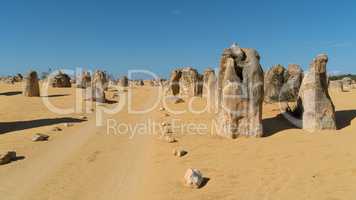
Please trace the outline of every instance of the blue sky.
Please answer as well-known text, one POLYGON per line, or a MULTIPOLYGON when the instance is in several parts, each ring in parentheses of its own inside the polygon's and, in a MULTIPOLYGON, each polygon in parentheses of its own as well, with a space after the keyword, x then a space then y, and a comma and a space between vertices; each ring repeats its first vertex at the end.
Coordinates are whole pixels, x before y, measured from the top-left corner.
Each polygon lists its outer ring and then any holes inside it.
POLYGON ((116 75, 122 75, 129 69, 148 69, 166 76, 172 68, 179 66, 192 66, 201 71, 208 66, 217 67, 223 48, 230 46, 233 41, 244 47, 256 48, 260 52, 262 65, 265 70, 275 64, 297 63, 306 69, 314 56, 320 53, 327 53, 329 57, 328 71, 347 73, 356 71, 356 11, 356 1, 324 1, 318 0, 312 1, 302 0, 296 1, 278 0, 262 1, 216 0, 207 1, 199 0, 103 1, 80 0, 76 1, 62 0, 58 1, 46 0, 2 1, 0 3, 0 74, 13 74, 17 72, 27 72, 30 68, 45 72, 49 68, 67 68, 84 67, 90 69, 99 68, 104 69, 116 75))

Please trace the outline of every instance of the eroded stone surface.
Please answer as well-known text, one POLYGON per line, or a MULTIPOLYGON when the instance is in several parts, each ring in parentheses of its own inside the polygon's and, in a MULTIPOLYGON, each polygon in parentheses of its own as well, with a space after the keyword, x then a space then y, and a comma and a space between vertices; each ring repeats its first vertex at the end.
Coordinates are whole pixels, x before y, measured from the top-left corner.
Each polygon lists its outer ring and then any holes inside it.
POLYGON ((334 130, 336 129, 335 108, 333 103, 329 95, 328 90, 327 74, 326 67, 328 60, 327 55, 322 54, 314 58, 310 66, 310 70, 303 79, 298 98, 297 105, 293 112, 294 116, 302 118, 302 125, 303 129, 313 132, 319 130, 327 129, 334 130))
POLYGON ((265 94, 264 100, 269 103, 274 102, 280 101, 281 97, 281 92, 283 85, 285 81, 284 79, 285 75, 285 68, 281 65, 276 65, 271 68, 265 73, 264 80, 264 96, 265 94))
POLYGON ((91 99, 94 101, 101 102, 99 103, 104 103, 106 102, 105 95, 105 91, 107 88, 108 83, 106 73, 102 71, 98 70, 94 72, 93 79, 91 83, 91 95, 92 95, 91 99))
POLYGON ((30 71, 25 78, 23 91, 23 95, 29 97, 38 97, 40 96, 40 92, 38 76, 36 71, 30 71))
POLYGON ((229 48, 224 50, 221 60, 218 82, 219 112, 217 116, 218 134, 224 136, 231 138, 235 138, 239 136, 253 136, 258 137, 262 136, 263 131, 262 124, 262 104, 264 96, 264 78, 263 71, 259 63, 260 56, 258 54, 256 50, 248 48, 241 48, 236 45, 234 45, 229 48))

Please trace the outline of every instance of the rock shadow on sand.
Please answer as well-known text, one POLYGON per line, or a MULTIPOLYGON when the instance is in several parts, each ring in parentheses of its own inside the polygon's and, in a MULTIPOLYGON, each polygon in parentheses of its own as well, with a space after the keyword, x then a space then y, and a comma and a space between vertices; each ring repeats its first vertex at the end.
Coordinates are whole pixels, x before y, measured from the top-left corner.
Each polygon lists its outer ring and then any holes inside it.
POLYGON ((72 118, 66 117, 68 118, 59 118, 45 119, 41 119, 25 121, 5 122, 0 122, 0 134, 3 134, 15 131, 19 131, 28 129, 41 127, 43 126, 47 126, 64 123, 78 123, 86 121, 81 119, 72 118))
POLYGON ((41 96, 42 97, 49 98, 62 97, 67 96, 71 96, 68 94, 53 94, 55 95, 41 96))
POLYGON ((279 132, 284 130, 296 128, 293 124, 288 121, 283 115, 284 114, 279 114, 274 117, 263 119, 262 123, 263 125, 263 136, 261 137, 268 137, 278 133, 279 132))
POLYGON ((22 94, 22 92, 20 91, 13 91, 9 92, 6 92, 0 93, 0 96, 13 96, 22 94))
POLYGON ((356 118, 356 110, 343 110, 341 111, 336 111, 336 117, 337 129, 339 130, 351 125, 351 121, 356 118))
MULTIPOLYGON (((263 119, 263 124, 264 132, 263 137, 268 137, 273 135, 281 131, 289 129, 298 128, 295 126, 290 122, 281 114, 271 118, 263 119)), ((335 111, 337 127, 338 130, 346 128, 346 127, 351 125, 351 121, 356 118, 356 110, 344 110, 340 111, 335 111)))

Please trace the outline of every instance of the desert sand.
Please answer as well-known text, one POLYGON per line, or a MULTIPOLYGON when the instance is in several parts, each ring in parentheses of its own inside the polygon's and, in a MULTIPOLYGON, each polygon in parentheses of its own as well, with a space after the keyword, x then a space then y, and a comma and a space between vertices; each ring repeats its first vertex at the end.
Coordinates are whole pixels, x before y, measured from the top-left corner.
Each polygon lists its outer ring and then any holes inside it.
MULTIPOLYGON (((41 97, 24 98, 21 93, 21 84, 0 84, 0 151, 15 150, 19 156, 17 161, 0 166, 0 199, 13 200, 48 200, 71 199, 75 200, 146 199, 158 200, 191 199, 241 199, 245 200, 280 199, 325 199, 329 200, 352 199, 356 196, 356 144, 356 89, 342 93, 331 90, 331 97, 335 105, 338 130, 310 133, 294 127, 282 117, 277 104, 263 104, 263 122, 265 138, 240 138, 232 140, 217 136, 211 128, 214 115, 206 112, 198 113, 186 112, 182 114, 163 115, 168 111, 160 111, 161 104, 146 114, 130 114, 126 108, 116 114, 105 114, 104 119, 113 119, 120 123, 135 124, 148 121, 167 122, 174 120, 181 124, 198 123, 207 125, 207 129, 203 129, 195 134, 187 134, 187 129, 173 130, 177 143, 168 143, 161 139, 159 133, 155 132, 140 135, 138 130, 132 130, 127 134, 109 134, 107 125, 96 127, 96 112, 87 112, 63 115, 53 113, 44 105, 41 97), (193 189, 183 186, 183 175, 188 168, 199 168, 207 180, 201 189, 193 189), (50 135, 49 142, 33 143, 31 139, 35 133, 44 133, 50 135), (179 158, 172 156, 172 149, 181 147, 189 152, 183 157, 179 158), (52 131, 52 127, 60 127, 64 131, 56 132, 52 131), (73 127, 64 127, 65 122, 74 123, 73 127), (88 116, 87 120, 80 120, 81 115, 88 116)), ((157 96, 157 88, 147 86, 130 88, 133 96, 132 107, 137 110, 153 106, 157 96)), ((76 105, 76 88, 50 88, 49 100, 58 107, 68 108, 76 105)), ((189 99, 183 103, 167 105, 175 110, 187 110, 189 99)), ((197 109, 205 106, 205 100, 201 98, 194 98, 193 107, 197 109)), ((113 104, 99 105, 107 108, 114 107, 119 99, 113 99, 113 104)))

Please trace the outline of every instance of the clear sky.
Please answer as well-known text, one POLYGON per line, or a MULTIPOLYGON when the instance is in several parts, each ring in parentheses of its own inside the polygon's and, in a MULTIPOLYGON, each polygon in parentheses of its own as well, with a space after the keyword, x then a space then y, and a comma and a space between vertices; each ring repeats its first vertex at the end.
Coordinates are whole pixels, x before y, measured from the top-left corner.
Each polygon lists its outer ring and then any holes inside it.
POLYGON ((157 0, 103 1, 81 0, 22 0, 2 0, 0 4, 0 74, 11 74, 28 71, 30 68, 45 72, 49 68, 66 68, 83 67, 91 69, 102 68, 116 75, 121 75, 129 69, 149 69, 163 75, 167 75, 172 68, 179 66, 193 66, 200 71, 209 66, 218 67, 220 56, 224 48, 230 46, 232 42, 237 42, 243 47, 255 48, 260 52, 262 65, 265 70, 274 64, 298 63, 306 70, 314 55, 326 52, 329 56, 328 70, 333 72, 356 73, 356 1, 299 0, 297 1, 281 0, 258 1, 254 0, 157 0))

